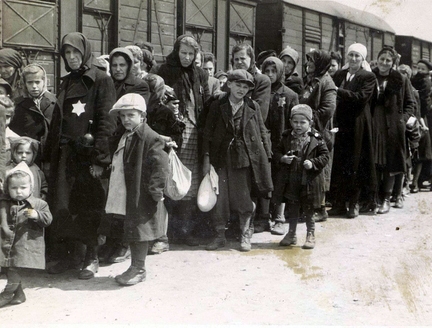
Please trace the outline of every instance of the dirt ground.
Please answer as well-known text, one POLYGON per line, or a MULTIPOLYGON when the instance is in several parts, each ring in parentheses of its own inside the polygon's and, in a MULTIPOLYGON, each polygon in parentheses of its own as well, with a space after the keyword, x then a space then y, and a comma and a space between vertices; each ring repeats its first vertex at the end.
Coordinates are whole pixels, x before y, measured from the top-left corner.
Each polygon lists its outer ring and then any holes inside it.
MULTIPOLYGON (((55 326, 78 325, 165 326, 216 325, 320 325, 366 325, 395 326, 432 324, 432 272, 431 268, 432 192, 422 192, 406 198, 404 210, 392 209, 388 215, 362 215, 352 220, 336 218, 317 224, 317 247, 313 250, 303 250, 300 246, 284 248, 277 246, 281 238, 267 232, 254 235, 252 241, 253 250, 248 253, 238 252, 238 243, 232 242, 220 251, 205 252, 204 246, 192 247, 174 245, 171 251, 147 258, 147 281, 132 287, 119 287, 112 278, 129 267, 129 262, 102 267, 94 279, 87 281, 76 280, 77 272, 72 271, 59 275, 50 275, 41 271, 26 271, 23 282, 28 301, 21 305, 9 306, 0 309, 0 327, 50 325, 55 326)), ((305 224, 299 226, 299 245, 304 244, 305 224)), ((1 277, 0 289, 6 281, 1 277)))

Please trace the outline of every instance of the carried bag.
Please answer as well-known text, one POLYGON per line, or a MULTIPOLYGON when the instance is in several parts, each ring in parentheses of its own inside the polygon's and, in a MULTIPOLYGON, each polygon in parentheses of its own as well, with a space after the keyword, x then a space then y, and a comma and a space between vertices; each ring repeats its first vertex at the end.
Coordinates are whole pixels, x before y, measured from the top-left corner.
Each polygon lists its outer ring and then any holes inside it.
POLYGON ((218 176, 213 166, 211 165, 210 172, 206 174, 201 183, 198 191, 197 200, 197 204, 199 208, 202 212, 207 212, 211 210, 215 205, 217 201, 217 195, 219 194, 218 181, 218 176))
POLYGON ((185 197, 191 186, 192 178, 192 173, 180 160, 177 155, 175 151, 171 149, 168 155, 169 161, 170 173, 164 192, 166 196, 173 200, 179 200, 185 197))

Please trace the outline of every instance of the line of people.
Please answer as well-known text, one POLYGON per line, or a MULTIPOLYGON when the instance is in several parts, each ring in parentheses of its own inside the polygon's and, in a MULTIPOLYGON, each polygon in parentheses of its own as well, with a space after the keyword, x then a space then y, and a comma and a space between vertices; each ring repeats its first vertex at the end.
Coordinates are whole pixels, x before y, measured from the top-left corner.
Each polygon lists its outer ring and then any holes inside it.
POLYGON ((197 41, 190 35, 181 35, 163 64, 155 64, 150 43, 142 43, 114 49, 109 55, 96 58, 92 55, 90 42, 82 33, 74 32, 62 37, 60 53, 68 74, 63 77, 56 97, 47 90, 46 70, 39 64, 24 66, 20 53, 11 49, 0 49, 0 108, 5 117, 2 180, 0 265, 8 280, 5 290, 0 295, 0 306, 25 302, 19 272, 20 267, 45 268, 44 240, 47 245, 48 261, 57 261, 47 269, 49 273, 56 274, 79 268, 79 279, 93 279, 101 262, 116 263, 131 259, 131 267, 114 279, 121 285, 133 285, 146 279, 145 261, 147 254, 159 254, 169 250, 170 242, 196 246, 205 242, 207 251, 225 247, 227 237, 236 236, 241 251, 250 251, 252 234, 264 231, 283 236, 280 246, 297 245, 297 222, 306 222, 307 232, 303 248, 315 248, 315 222, 325 221, 331 214, 355 219, 360 212, 389 213, 392 200, 397 208, 403 208, 403 191, 406 184, 414 194, 431 175, 430 97, 432 64, 425 60, 419 62, 415 76, 407 65, 398 65, 399 57, 393 48, 385 47, 379 52, 375 69, 369 67, 366 47, 358 42, 347 48, 346 65, 339 69, 341 58, 339 54, 316 49, 306 54, 303 80, 297 71, 299 54, 288 45, 279 55, 271 49, 260 53, 255 61, 254 49, 246 43, 236 44, 231 51, 230 71, 215 73, 216 59, 212 54, 202 52, 197 41), (175 201, 164 197, 164 189, 169 173, 167 152, 175 150, 180 160, 192 173, 191 187, 183 199, 175 201), (212 165, 219 176, 219 195, 215 207, 207 214, 197 208, 198 186, 212 165), (38 251, 20 245, 34 240, 38 242, 38 251), (22 184, 27 193, 17 195, 13 186, 22 184), (414 169, 412 183, 409 172, 410 166, 414 169), (9 206, 19 206, 11 212, 9 206))

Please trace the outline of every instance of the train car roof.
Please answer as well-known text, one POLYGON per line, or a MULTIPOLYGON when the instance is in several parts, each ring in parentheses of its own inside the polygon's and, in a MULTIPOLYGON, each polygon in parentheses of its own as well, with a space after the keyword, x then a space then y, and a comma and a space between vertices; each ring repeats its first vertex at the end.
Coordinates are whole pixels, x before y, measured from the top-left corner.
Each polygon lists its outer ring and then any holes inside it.
POLYGON ((395 34, 395 30, 391 26, 376 15, 369 12, 360 10, 343 4, 332 1, 328 1, 324 2, 323 1, 303 0, 281 0, 285 3, 292 4, 301 7, 333 16, 335 16, 360 25, 373 28, 382 31, 386 31, 395 34))

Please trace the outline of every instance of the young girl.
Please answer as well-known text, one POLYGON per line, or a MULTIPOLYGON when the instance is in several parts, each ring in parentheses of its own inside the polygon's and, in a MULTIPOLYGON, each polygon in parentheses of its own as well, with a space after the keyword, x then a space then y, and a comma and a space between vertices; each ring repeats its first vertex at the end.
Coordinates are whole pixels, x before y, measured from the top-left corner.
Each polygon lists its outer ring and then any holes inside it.
POLYGON ((40 168, 34 162, 38 152, 39 143, 35 140, 28 137, 19 137, 15 138, 11 138, 11 160, 6 169, 11 169, 21 162, 25 162, 28 166, 33 175, 34 179, 33 190, 33 196, 45 200, 48 192, 48 185, 44 174, 40 168))
POLYGON ((45 269, 45 257, 44 228, 51 224, 52 218, 48 205, 45 201, 36 198, 32 195, 34 183, 32 174, 25 162, 20 162, 17 166, 6 172, 4 188, 6 194, 0 202, 1 239, 0 265, 7 278, 7 284, 0 296, 0 307, 9 304, 19 304, 25 302, 26 298, 21 283, 20 268, 24 268, 45 269))
POLYGON ((131 252, 131 266, 122 274, 115 277, 116 282, 123 286, 134 285, 146 279, 145 260, 148 250, 148 243, 161 237, 166 233, 167 216, 163 201, 163 192, 169 171, 168 166, 168 157, 164 149, 165 143, 160 136, 149 127, 145 121, 146 111, 146 104, 144 98, 138 94, 131 93, 123 96, 119 99, 111 110, 110 114, 118 115, 122 123, 110 139, 110 146, 112 157, 112 161, 108 195, 105 209, 107 216, 103 219, 99 228, 99 234, 113 238, 122 237, 125 243, 129 243, 131 252))
POLYGON ((289 230, 280 243, 280 246, 288 246, 297 244, 296 230, 298 219, 302 210, 306 217, 307 234, 305 243, 303 248, 308 249, 313 249, 315 245, 315 237, 314 230, 315 226, 313 218, 314 208, 321 203, 321 196, 323 181, 323 176, 321 172, 328 162, 329 158, 329 152, 323 138, 316 130, 312 128, 313 116, 311 107, 305 104, 300 104, 293 107, 291 111, 291 129, 284 132, 280 143, 277 147, 274 154, 274 161, 279 167, 273 198, 273 202, 277 204, 285 202, 287 210, 285 214, 289 219, 289 230))
MULTIPOLYGON (((262 73, 270 77, 271 83, 271 98, 268 116, 265 125, 269 129, 272 148, 272 152, 273 152, 282 139, 282 133, 290 127, 290 114, 292 107, 298 104, 298 95, 288 87, 283 84, 284 74, 284 63, 278 58, 274 57, 270 57, 265 59, 262 65, 262 73)), ((285 230, 284 226, 285 220, 284 215, 284 204, 280 204, 279 206, 274 206, 272 218, 274 219, 275 223, 271 229, 271 233, 277 235, 285 235, 285 230)), ((272 175, 273 181, 275 184, 276 172, 277 168, 273 164, 272 169, 272 175)))

